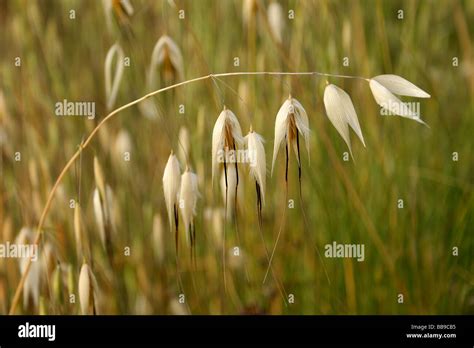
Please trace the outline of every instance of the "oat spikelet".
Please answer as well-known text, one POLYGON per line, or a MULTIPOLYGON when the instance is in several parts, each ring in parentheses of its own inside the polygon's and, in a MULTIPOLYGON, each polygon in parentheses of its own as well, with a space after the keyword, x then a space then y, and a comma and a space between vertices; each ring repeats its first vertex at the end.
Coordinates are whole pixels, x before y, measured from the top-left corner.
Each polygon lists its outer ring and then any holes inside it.
POLYGON ((94 209, 94 213, 102 244, 106 252, 110 263, 112 263, 113 252, 112 243, 112 236, 115 232, 115 218, 114 199, 112 190, 105 182, 103 172, 98 159, 94 156, 94 175, 96 187, 92 196, 94 209))
POLYGON ((266 171, 266 160, 263 137, 253 131, 252 126, 250 131, 245 138, 248 154, 250 159, 249 166, 251 176, 255 179, 255 184, 257 200, 257 207, 258 221, 261 229, 262 223, 262 210, 265 200, 266 171))
POLYGON ((301 103, 290 95, 280 108, 277 114, 275 124, 275 132, 274 147, 272 165, 272 175, 275 162, 281 144, 284 143, 287 148, 287 152, 289 157, 289 151, 288 147, 292 146, 297 158, 299 167, 300 165, 299 134, 303 137, 305 141, 307 151, 309 156, 309 141, 310 133, 308 117, 306 112, 301 103))
POLYGON ((128 154, 131 158, 131 155, 133 148, 132 140, 128 131, 124 129, 121 129, 114 139, 113 147, 112 158, 114 162, 117 167, 123 170, 127 169, 127 163, 126 159, 128 154))
POLYGON ((213 182, 220 163, 224 163, 225 169, 227 171, 226 155, 228 154, 229 150, 236 150, 243 146, 243 140, 241 128, 237 118, 235 114, 224 106, 223 110, 218 117, 213 129, 212 140, 212 176, 213 182))
POLYGON ((365 143, 357 116, 356 112, 350 97, 344 90, 332 84, 328 84, 325 89, 324 94, 324 104, 328 118, 346 143, 352 157, 352 151, 349 133, 349 126, 353 129, 365 147, 365 143))
POLYGON ((249 156, 254 159, 249 164, 251 174, 254 178, 260 187, 262 195, 262 201, 264 202, 265 193, 266 177, 266 158, 263 137, 251 129, 247 136, 245 138, 248 152, 254 154, 249 156))
POLYGON ((124 64, 123 64, 125 56, 123 50, 119 44, 115 43, 109 50, 106 56, 105 63, 105 85, 106 101, 107 110, 111 110, 114 106, 123 74, 124 68, 124 64), (114 57, 116 57, 115 64, 115 71, 113 72, 113 67, 112 65, 114 57), (112 79, 112 72, 114 77, 112 79))
POLYGON ((278 43, 282 43, 283 33, 285 26, 285 21, 282 7, 279 3, 274 1, 268 7, 267 12, 268 22, 271 30, 274 37, 278 43))
POLYGON ((415 85, 399 76, 395 75, 380 75, 370 79, 369 85, 376 103, 386 110, 393 114, 414 120, 420 123, 427 125, 421 118, 422 117, 410 108, 409 104, 403 102, 394 94, 405 96, 409 96, 423 98, 430 98, 430 95, 415 85))
POLYGON ((102 195, 99 188, 96 188, 93 193, 93 204, 94 214, 99 231, 102 245, 106 251, 110 262, 112 255, 112 236, 115 232, 115 223, 114 201, 112 189, 106 184, 104 190, 106 195, 102 195))
POLYGON ((96 280, 94 276, 87 263, 85 261, 81 268, 79 279, 78 286, 79 299, 81 307, 81 311, 83 315, 97 314, 96 298, 98 289, 96 280))
POLYGON ((99 190, 102 197, 105 197, 105 181, 102 169, 99 162, 97 157, 94 157, 94 163, 93 161, 94 171, 94 175, 96 186, 99 190))
MULTIPOLYGON (((177 44, 167 35, 163 35, 156 43, 152 52, 151 61, 147 75, 147 87, 149 91, 157 89, 160 81, 161 84, 170 85, 171 83, 175 83, 184 79, 184 67, 182 54, 177 44)), ((146 117, 153 120, 157 118, 158 110, 152 99, 147 99, 138 105, 140 112, 146 117)))
POLYGON ((391 92, 398 95, 404 96, 408 96, 422 98, 430 98, 431 96, 426 92, 412 83, 405 79, 397 75, 389 74, 384 75, 379 75, 371 78, 381 84, 391 92))
POLYGON ((176 255, 178 252, 178 229, 179 225, 178 212, 178 205, 179 193, 181 181, 181 175, 179 162, 176 156, 171 152, 163 174, 163 187, 166 207, 168 215, 169 221, 170 230, 173 230, 173 222, 174 220, 175 242, 175 247, 176 255))
POLYGON ((179 205, 181 209, 181 214, 186 231, 188 236, 194 224, 194 217, 196 214, 196 208, 197 202, 199 195, 198 186, 197 175, 189 170, 187 167, 185 171, 181 177, 181 185, 179 197, 179 205))
POLYGON ((156 86, 156 71, 158 67, 162 73, 162 77, 167 83, 174 80, 180 81, 184 79, 184 66, 181 51, 176 43, 167 35, 164 35, 159 38, 154 47, 152 54, 149 75, 149 88, 156 86))
POLYGON ((177 208, 179 191, 180 187, 180 183, 181 175, 179 162, 176 156, 173 152, 171 152, 164 170, 163 179, 163 187, 166 206, 167 211, 169 219, 170 228, 174 227, 173 226, 173 221, 177 222, 177 208))
POLYGON ((179 199, 180 210, 183 222, 185 226, 186 236, 188 243, 191 248, 191 258, 195 264, 195 238, 196 238, 194 222, 194 218, 196 214, 196 207, 199 196, 197 175, 187 168, 181 177, 181 185, 179 199))

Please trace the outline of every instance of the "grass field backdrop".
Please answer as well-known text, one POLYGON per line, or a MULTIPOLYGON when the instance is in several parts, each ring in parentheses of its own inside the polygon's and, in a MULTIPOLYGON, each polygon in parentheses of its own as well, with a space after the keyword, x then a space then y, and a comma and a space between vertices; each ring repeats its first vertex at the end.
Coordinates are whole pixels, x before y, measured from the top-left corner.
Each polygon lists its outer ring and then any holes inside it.
MULTIPOLYGON (((234 76, 208 79, 161 93, 144 106, 127 108, 104 125, 61 181, 42 229, 39 266, 33 266, 15 313, 50 314, 81 314, 80 273, 84 261, 96 279, 91 286, 96 312, 107 314, 229 314, 258 313, 281 314, 449 314, 474 312, 474 159, 473 155, 474 113, 474 1, 279 1, 282 18, 268 17, 269 1, 132 1, 132 16, 115 1, 109 11, 102 1, 0 1, 0 142, 1 146, 0 243, 13 242, 23 229, 31 240, 52 187, 63 167, 92 130, 108 113, 104 74, 106 54, 118 42, 128 63, 123 69, 114 109, 165 85, 213 73, 249 71, 319 72, 370 77, 382 74, 398 74, 430 93, 431 99, 419 99, 422 117, 429 127, 398 116, 382 116, 366 81, 316 76, 234 76), (244 166, 240 168, 236 219, 232 210, 226 218, 220 180, 211 181, 211 141, 214 124, 224 105, 236 114, 245 136, 251 126, 264 137, 268 172, 262 223, 266 247, 272 251, 279 229, 283 228, 273 259, 273 270, 263 284, 268 262, 258 225, 255 185, 244 166), (163 172, 172 149, 179 156, 182 172, 187 164, 198 176, 199 197, 196 210, 196 261, 193 265, 181 223, 178 277, 173 232, 169 229, 162 184, 163 172), (275 117, 281 105, 290 93, 302 103, 308 113, 310 130, 310 156, 302 149, 302 196, 298 189, 298 171, 294 155, 290 157, 288 202, 285 196, 285 149, 280 149, 274 172, 270 177, 275 117), (322 100, 326 82, 334 83, 350 94, 358 115, 367 148, 352 135, 354 159, 345 160, 347 146, 327 118, 322 100), (106 182, 113 192, 111 212, 115 232, 111 233, 112 255, 105 253, 94 213, 93 194, 97 180, 93 164, 96 156, 106 182), (183 59, 183 77, 169 61, 155 68, 156 82, 150 85, 150 61, 156 41, 167 34, 180 49, 183 59), (365 244, 365 261, 324 257, 324 246, 333 242, 365 244), (55 104, 64 100, 95 102, 95 118, 55 115, 55 104), (226 285, 224 289, 222 253, 225 228, 226 285), (79 252, 75 233, 79 223, 83 247, 79 252), (74 217, 78 205, 82 209, 76 223, 74 217), (124 160, 124 152, 130 153, 130 161, 124 160)), ((0 313, 8 313, 22 273, 17 258, 1 258, 0 263, 0 313)))

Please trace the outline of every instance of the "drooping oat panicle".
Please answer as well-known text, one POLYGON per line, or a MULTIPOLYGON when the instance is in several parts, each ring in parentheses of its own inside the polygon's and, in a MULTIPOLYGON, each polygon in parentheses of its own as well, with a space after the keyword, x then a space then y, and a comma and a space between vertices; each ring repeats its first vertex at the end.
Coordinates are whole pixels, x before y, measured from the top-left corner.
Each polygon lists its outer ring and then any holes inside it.
POLYGON ((415 85, 401 77, 396 75, 380 75, 370 79, 369 85, 375 100, 377 104, 394 115, 398 115, 407 118, 412 119, 420 123, 427 125, 421 118, 419 114, 411 108, 409 104, 401 101, 395 94, 405 96, 409 96, 421 98, 430 98, 430 95, 415 85))
MULTIPOLYGON (((229 151, 233 150, 234 151, 243 146, 243 140, 241 128, 237 118, 235 114, 224 106, 224 108, 217 119, 213 129, 212 140, 212 178, 213 182, 220 163, 223 163, 225 171, 227 171, 227 158, 229 151)), ((237 163, 235 163, 235 167, 237 168, 237 163)))
POLYGON ((278 43, 282 43, 283 33, 285 26, 285 20, 282 7, 280 3, 273 1, 268 7, 267 12, 268 22, 272 33, 275 39, 278 43))
POLYGON ((188 242, 191 247, 191 256, 194 260, 195 237, 196 238, 194 222, 194 218, 196 214, 196 208, 198 197, 199 199, 198 180, 197 175, 187 168, 181 177, 181 184, 179 198, 179 202, 180 210, 184 225, 188 242))
MULTIPOLYGON (((290 95, 280 108, 277 114, 275 124, 275 132, 274 147, 272 165, 272 175, 275 162, 281 143, 285 144, 287 155, 287 162, 290 151, 288 146, 292 146, 297 158, 299 168, 301 176, 300 150, 299 147, 299 136, 301 135, 305 141, 307 151, 309 157, 309 141, 310 133, 308 117, 306 112, 301 103, 290 95)), ((286 178, 287 180, 288 163, 286 164, 286 178)))
POLYGON ((169 220, 169 224, 171 231, 173 228, 173 223, 174 221, 175 239, 175 244, 176 254, 178 251, 178 227, 179 223, 178 214, 178 200, 180 191, 181 177, 180 167, 179 162, 176 156, 171 152, 164 170, 163 179, 163 187, 166 206, 167 211, 169 220))
POLYGON ((97 286, 97 282, 88 264, 84 261, 81 269, 78 284, 79 301, 80 301, 82 315, 86 315, 97 314, 96 298, 98 289, 97 286))
POLYGON ((111 110, 115 103, 118 92, 124 69, 124 58, 125 56, 123 50, 119 44, 115 43, 109 50, 106 56, 105 63, 105 84, 106 102, 107 110, 111 110), (113 61, 115 57, 115 69, 113 69, 113 61))
POLYGON ((324 94, 324 103, 327 115, 329 119, 346 143, 352 157, 352 151, 349 133, 349 126, 353 129, 365 147, 365 143, 357 116, 356 112, 350 97, 344 90, 332 84, 328 84, 325 89, 324 94))
POLYGON ((149 88, 154 88, 156 85, 156 71, 158 67, 162 77, 166 83, 170 83, 172 81, 181 81, 184 77, 184 65, 181 51, 176 43, 167 35, 162 35, 156 43, 152 52, 150 68, 148 78, 149 88))
POLYGON ((264 141, 262 136, 255 132, 251 128, 250 131, 245 138, 248 154, 250 159, 249 164, 250 173, 255 181, 257 200, 257 207, 259 222, 261 225, 262 221, 262 207, 265 203, 266 172, 266 158, 264 146, 264 141))

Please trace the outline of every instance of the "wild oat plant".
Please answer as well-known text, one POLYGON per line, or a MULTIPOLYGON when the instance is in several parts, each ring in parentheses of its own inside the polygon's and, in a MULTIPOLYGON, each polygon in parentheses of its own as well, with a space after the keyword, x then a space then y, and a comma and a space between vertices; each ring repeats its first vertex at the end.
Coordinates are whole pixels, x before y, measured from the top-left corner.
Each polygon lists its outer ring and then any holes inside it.
POLYGON ((432 3, 386 2, 272 1, 248 0, 228 2, 146 1, 51 2, 45 7, 33 0, 26 11, 15 11, 23 2, 13 0, 2 3, 2 32, 10 33, 2 42, 8 57, 1 60, 0 113, 2 192, 0 210, 3 247, 0 276, 0 309, 3 313, 64 314, 180 314, 207 313, 334 314, 455 313, 472 311, 472 256, 474 241, 467 228, 472 225, 473 202, 469 139, 472 128, 473 65, 468 24, 474 22, 465 7, 474 10, 472 4, 442 3, 443 12, 432 3), (37 246, 37 256, 7 257, 10 244, 37 246), (50 104, 64 101, 78 115, 52 114, 50 104), (348 255, 344 246, 364 246, 365 255, 348 255), (458 24, 446 23, 445 13, 452 13, 458 24), (87 99, 94 105, 87 116, 84 104, 87 99), (456 38, 446 43, 445 31, 456 38), (435 269, 441 274, 437 280, 432 273, 435 269))

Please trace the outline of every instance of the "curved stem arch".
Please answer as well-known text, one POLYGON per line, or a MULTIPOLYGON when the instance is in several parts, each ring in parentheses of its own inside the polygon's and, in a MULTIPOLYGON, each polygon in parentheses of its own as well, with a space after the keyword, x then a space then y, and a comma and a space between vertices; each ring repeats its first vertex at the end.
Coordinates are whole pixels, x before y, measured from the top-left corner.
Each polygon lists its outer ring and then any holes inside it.
MULTIPOLYGON (((156 90, 149 93, 137 99, 114 110, 101 120, 84 141, 80 144, 78 149, 72 156, 61 171, 48 195, 46 203, 42 211, 36 230, 36 234, 34 244, 39 246, 41 240, 42 230, 45 220, 54 198, 55 193, 64 176, 75 162, 82 152, 91 142, 101 127, 108 121, 122 111, 131 107, 151 97, 172 89, 196 82, 205 80, 216 77, 245 76, 259 76, 263 75, 274 76, 282 76, 291 75, 302 76, 307 75, 312 76, 329 77, 351 79, 356 79, 369 81, 371 80, 365 77, 325 73, 315 71, 305 72, 281 72, 259 71, 253 72, 237 72, 210 74, 187 80, 156 90)), ((30 270, 32 259, 30 258, 22 275, 19 283, 15 291, 11 306, 9 312, 10 315, 14 314, 20 298, 24 285, 26 279, 30 270)))

